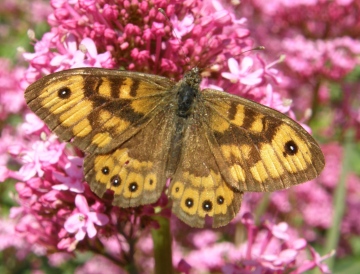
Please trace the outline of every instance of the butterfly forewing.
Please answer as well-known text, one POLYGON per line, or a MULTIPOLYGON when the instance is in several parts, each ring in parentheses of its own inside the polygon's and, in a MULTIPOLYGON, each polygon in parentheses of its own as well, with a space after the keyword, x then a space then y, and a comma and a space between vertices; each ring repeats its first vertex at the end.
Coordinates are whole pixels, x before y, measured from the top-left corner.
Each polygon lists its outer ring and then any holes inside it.
POLYGON ((25 93, 25 98, 29 107, 63 140, 68 141, 72 139, 74 144, 84 151, 92 153, 105 153, 114 149, 139 131, 160 108, 167 103, 167 97, 174 83, 166 78, 139 73, 93 68, 83 68, 59 72, 46 76, 28 87, 25 93))
POLYGON ((324 166, 324 158, 321 150, 312 137, 298 124, 283 114, 254 102, 219 91, 207 89, 203 91, 203 99, 206 110, 208 128, 214 130, 208 130, 209 135, 213 136, 219 146, 222 155, 216 160, 227 168, 222 172, 227 173, 228 183, 233 187, 241 191, 272 191, 286 188, 316 178, 324 166))

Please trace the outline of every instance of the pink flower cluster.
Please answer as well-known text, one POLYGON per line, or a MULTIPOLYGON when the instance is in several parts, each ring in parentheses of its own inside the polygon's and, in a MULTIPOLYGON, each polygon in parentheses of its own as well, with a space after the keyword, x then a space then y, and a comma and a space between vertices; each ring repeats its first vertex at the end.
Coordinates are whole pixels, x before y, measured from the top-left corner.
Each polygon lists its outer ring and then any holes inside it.
POLYGON ((45 74, 70 68, 91 66, 109 68, 121 68, 158 74, 179 79, 183 73, 191 67, 196 66, 204 68, 212 64, 211 71, 212 77, 203 82, 203 86, 216 87, 234 93, 241 94, 285 112, 289 110, 289 104, 283 101, 278 91, 273 91, 271 81, 277 82, 280 78, 279 72, 271 67, 278 61, 266 66, 260 55, 256 58, 247 57, 241 62, 241 69, 234 58, 228 62, 229 56, 236 56, 253 47, 248 30, 245 26, 246 19, 237 19, 230 9, 225 9, 220 2, 185 2, 182 9, 174 4, 161 1, 148 2, 122 1, 116 4, 93 1, 76 1, 72 4, 64 0, 50 1, 54 11, 47 20, 51 26, 51 32, 45 34, 40 41, 34 40, 35 53, 25 53, 24 58, 30 63, 25 78, 30 84, 45 74), (165 10, 166 16, 157 9, 165 10), (237 76, 240 81, 233 81, 237 76), (186 13, 187 8, 192 11, 186 13), (172 27, 174 34, 170 33, 172 27), (200 15, 195 18, 194 14, 200 15))
POLYGON ((35 124, 26 136, 32 138, 10 146, 7 151, 22 165, 18 172, 12 172, 13 177, 22 180, 15 185, 18 196, 17 201, 20 207, 12 207, 10 217, 19 219, 16 230, 24 236, 29 243, 41 243, 56 249, 69 249, 72 242, 82 240, 87 233, 91 239, 96 233, 94 223, 100 226, 108 223, 108 217, 102 213, 105 209, 94 202, 93 206, 98 211, 91 213, 86 199, 81 194, 88 193, 90 199, 92 192, 84 185, 81 174, 82 170, 82 160, 77 157, 66 155, 74 153, 65 149, 65 143, 60 143, 54 135, 47 136, 43 133, 49 130, 44 128, 44 124, 32 114, 28 114, 27 118, 31 124, 25 122, 22 127, 27 128, 35 124), (75 233, 75 238, 70 238, 66 232, 75 233), (73 226, 70 226, 67 220, 72 220, 73 226), (39 138, 41 134, 45 139, 39 138))
POLYGON ((235 229, 247 236, 247 241, 236 243, 237 240, 233 238, 234 234, 230 233, 229 229, 222 229, 223 236, 233 237, 232 241, 220 241, 219 231, 210 230, 194 231, 188 234, 187 245, 188 250, 184 251, 184 246, 174 245, 174 259, 177 264, 177 271, 184 273, 193 273, 194 270, 201 272, 242 273, 277 273, 286 273, 292 271, 291 273, 305 273, 309 270, 318 267, 322 273, 330 273, 329 269, 323 262, 328 256, 321 257, 316 253, 312 247, 308 245, 305 239, 299 238, 296 231, 289 228, 287 224, 283 222, 276 225, 266 221, 259 226, 255 225, 252 215, 246 212, 239 221, 235 229), (306 259, 306 251, 310 252, 311 256, 311 260, 306 259))
MULTIPOLYGON (((292 1, 282 0, 267 1, 255 0, 247 0, 238 6, 238 11, 249 19, 248 24, 256 41, 265 45, 270 56, 282 54, 285 56, 284 61, 278 68, 286 72, 282 85, 295 100, 293 106, 295 110, 311 109, 315 115, 319 104, 332 105, 332 110, 335 114, 329 124, 341 124, 344 129, 354 128, 356 132, 356 138, 360 140, 360 99, 358 95, 359 83, 347 79, 349 74, 359 65, 360 42, 359 38, 360 30, 360 24, 358 18, 360 7, 356 0, 325 1, 321 0, 308 1, 296 0, 292 1), (334 94, 331 86, 335 84, 344 90, 344 99, 339 103, 333 104, 334 94)), ((330 127, 327 133, 327 137, 335 135, 334 127, 330 127)))
MULTIPOLYGON (((271 193, 267 207, 268 209, 262 218, 276 219, 281 220, 288 220, 289 224, 295 226, 298 221, 302 220, 301 230, 305 239, 311 242, 318 241, 323 238, 320 231, 325 231, 333 226, 334 204, 333 198, 338 183, 340 179, 340 168, 343 157, 343 149, 338 143, 332 143, 331 144, 323 145, 322 149, 325 155, 326 166, 320 176, 316 179, 308 183, 296 186, 288 190, 271 193)), ((342 221, 341 232, 341 237, 343 244, 348 243, 347 238, 351 235, 359 235, 359 230, 358 209, 360 205, 359 192, 360 194, 360 177, 353 173, 350 173, 347 180, 346 192, 347 198, 344 202, 347 209, 342 221)), ((254 211, 262 198, 262 195, 256 194, 247 194, 241 209, 242 212, 250 211, 254 211)), ((339 250, 343 250, 340 246, 339 250)))
POLYGON ((22 83, 22 78, 25 70, 22 68, 18 68, 12 69, 9 60, 5 59, 0 59, 0 120, 4 121, 12 115, 19 113, 25 109, 25 102, 23 94, 25 86, 22 83))
MULTIPOLYGON (((360 42, 358 38, 360 32, 358 16, 360 9, 357 1, 350 0, 340 1, 290 1, 282 0, 268 1, 250 0, 237 7, 238 11, 248 18, 248 24, 256 41, 266 46, 267 52, 274 55, 283 54, 285 60, 276 67, 283 71, 281 86, 294 99, 292 107, 295 112, 311 109, 311 112, 305 112, 305 118, 309 118, 312 114, 314 120, 325 127, 319 131, 323 138, 331 140, 329 144, 322 146, 326 161, 326 166, 320 177, 309 183, 295 187, 288 191, 281 191, 271 194, 267 212, 268 218, 276 213, 277 218, 289 220, 294 219, 303 219, 302 229, 307 240, 312 241, 319 240, 323 237, 313 229, 324 231, 332 226, 334 210, 334 194, 340 178, 340 174, 343 158, 343 147, 335 140, 342 139, 349 129, 355 130, 355 139, 360 140, 360 109, 359 82, 353 81, 349 75, 359 64, 360 42)), ((359 235, 356 229, 360 224, 356 219, 357 213, 356 209, 360 204, 359 193, 360 177, 350 172, 347 182, 347 197, 352 197, 351 201, 344 200, 346 211, 342 221, 341 236, 341 242, 348 246, 348 235, 359 235)), ((246 199, 245 209, 248 205, 252 211, 262 195, 249 194, 246 199)))
MULTIPOLYGON (((30 113, 25 116, 26 120, 21 126, 22 134, 8 147, 7 151, 22 167, 17 171, 12 171, 4 166, 6 176, 18 180, 15 186, 16 194, 14 198, 18 205, 11 208, 10 216, 14 221, 6 221, 14 227, 19 241, 3 245, 4 250, 10 246, 17 248, 20 244, 22 252, 18 252, 18 260, 24 257, 30 252, 45 255, 49 252, 57 252, 49 256, 49 260, 56 266, 62 263, 75 249, 92 251, 117 262, 124 267, 128 264, 129 253, 134 249, 135 239, 141 235, 140 225, 150 228, 158 225, 148 217, 154 214, 154 208, 149 206, 135 209, 121 209, 110 205, 106 200, 102 200, 92 193, 88 185, 83 180, 82 161, 81 152, 66 147, 66 143, 61 143, 44 125, 35 115, 30 113)), ((1 238, 10 236, 8 230, 0 231, 1 238)), ((164 206, 168 200, 161 199, 155 206, 164 206)), ((118 268, 110 264, 109 269, 118 268)))

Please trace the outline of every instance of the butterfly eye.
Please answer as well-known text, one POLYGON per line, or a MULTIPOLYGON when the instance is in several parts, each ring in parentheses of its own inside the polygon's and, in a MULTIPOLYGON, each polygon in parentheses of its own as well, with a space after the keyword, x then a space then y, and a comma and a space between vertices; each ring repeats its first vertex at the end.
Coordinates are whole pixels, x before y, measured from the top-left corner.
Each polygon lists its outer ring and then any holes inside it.
POLYGON ((205 200, 202 205, 204 211, 211 211, 212 209, 212 202, 208 200, 205 200))
POLYGON ((185 205, 189 208, 191 208, 194 204, 194 202, 192 198, 187 198, 185 201, 185 205))
POLYGON ((65 87, 58 90, 58 97, 62 99, 67 99, 69 98, 71 94, 71 90, 67 87, 65 87))
POLYGON ((138 184, 135 182, 133 182, 129 184, 129 191, 132 192, 136 192, 138 188, 138 184))
POLYGON ((111 179, 111 184, 116 187, 117 185, 118 187, 121 183, 121 180, 119 176, 120 175, 114 175, 111 179))
POLYGON ((105 175, 109 174, 109 168, 106 166, 102 168, 102 173, 105 175))
POLYGON ((224 203, 224 198, 222 196, 218 196, 217 198, 217 202, 220 206, 221 205, 224 203))
MULTIPOLYGON (((289 155, 295 155, 297 153, 298 149, 298 148, 297 144, 293 141, 292 140, 285 143, 285 154, 289 155)), ((285 156, 287 155, 283 155, 285 156)))

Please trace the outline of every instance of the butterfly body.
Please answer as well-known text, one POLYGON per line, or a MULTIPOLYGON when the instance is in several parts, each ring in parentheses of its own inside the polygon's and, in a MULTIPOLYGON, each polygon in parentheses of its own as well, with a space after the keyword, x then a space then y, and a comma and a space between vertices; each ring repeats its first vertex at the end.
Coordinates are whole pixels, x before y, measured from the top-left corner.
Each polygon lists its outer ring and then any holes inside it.
POLYGON ((239 211, 242 196, 244 191, 272 191, 286 188, 315 178, 324 167, 324 156, 312 137, 298 124, 283 114, 254 102, 223 92, 210 89, 199 90, 201 79, 197 67, 188 72, 180 82, 176 83, 167 78, 141 73, 91 68, 82 68, 59 72, 46 76, 33 84, 26 90, 25 97, 30 108, 63 140, 72 142, 86 153, 84 164, 85 178, 94 192, 101 198, 108 188, 114 192, 113 204, 122 207, 132 207, 156 202, 164 189, 167 178, 171 179, 168 194, 172 200, 172 210, 178 217, 191 226, 204 227, 206 215, 213 218, 212 227, 218 227, 227 224, 239 211))

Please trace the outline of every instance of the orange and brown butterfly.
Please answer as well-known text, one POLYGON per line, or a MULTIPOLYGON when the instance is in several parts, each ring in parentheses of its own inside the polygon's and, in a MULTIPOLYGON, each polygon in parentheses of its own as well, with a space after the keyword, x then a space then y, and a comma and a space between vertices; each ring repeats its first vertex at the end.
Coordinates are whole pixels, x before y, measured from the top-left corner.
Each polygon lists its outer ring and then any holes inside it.
POLYGON ((28 87, 25 94, 27 105, 64 141, 70 141, 86 153, 84 164, 85 178, 92 190, 101 198, 108 189, 114 192, 113 206, 134 207, 156 202, 164 190, 168 177, 172 180, 167 193, 172 201, 172 212, 191 227, 204 227, 206 216, 212 217, 212 227, 219 227, 228 224, 239 211, 243 193, 247 191, 265 192, 283 189, 312 179, 319 175, 324 166, 324 157, 317 143, 301 126, 282 113, 251 101, 213 89, 200 90, 201 77, 198 68, 193 68, 177 83, 167 78, 149 74, 96 68, 80 68, 58 72, 44 77, 28 87))

